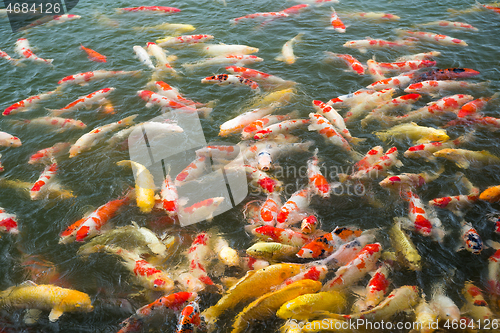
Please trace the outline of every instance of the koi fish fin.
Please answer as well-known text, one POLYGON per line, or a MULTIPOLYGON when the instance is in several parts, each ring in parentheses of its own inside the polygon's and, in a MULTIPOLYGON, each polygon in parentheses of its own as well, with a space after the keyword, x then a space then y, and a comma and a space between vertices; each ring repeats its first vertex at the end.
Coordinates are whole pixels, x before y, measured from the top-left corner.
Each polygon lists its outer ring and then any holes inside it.
POLYGON ((51 322, 55 322, 56 321, 60 318, 63 313, 64 312, 58 309, 54 308, 53 308, 50 313, 49 315, 49 319, 51 322))
POLYGON ((280 61, 285 61, 285 57, 282 55, 278 55, 280 56, 275 57, 275 60, 280 61))
POLYGON ((366 295, 366 288, 360 287, 355 287, 350 290, 356 295, 360 297, 365 297, 366 295))
POLYGON ((485 243, 490 247, 496 250, 500 249, 500 243, 496 242, 492 240, 486 240, 485 243))
POLYGON ((24 316, 23 321, 24 319, 25 324, 30 325, 36 324, 38 321, 42 312, 42 310, 38 309, 27 309, 24 316))
POLYGON ((464 169, 468 169, 470 166, 470 162, 464 157, 459 156, 456 161, 454 161, 457 166, 464 169))
POLYGON ((65 110, 59 109, 54 109, 44 108, 48 111, 51 112, 53 116, 58 116, 68 111, 65 110))

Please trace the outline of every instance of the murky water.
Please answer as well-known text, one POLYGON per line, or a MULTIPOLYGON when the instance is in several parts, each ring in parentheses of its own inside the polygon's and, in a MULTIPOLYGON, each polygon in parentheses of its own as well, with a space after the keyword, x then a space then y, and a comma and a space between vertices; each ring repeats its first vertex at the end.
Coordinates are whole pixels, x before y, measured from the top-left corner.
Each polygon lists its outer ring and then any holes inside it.
MULTIPOLYGON (((258 56, 265 60, 249 67, 297 82, 297 94, 289 105, 279 110, 280 115, 297 109, 303 119, 312 111, 312 99, 327 100, 359 89, 373 82, 370 76, 362 76, 346 71, 343 66, 323 62, 324 51, 351 54, 363 62, 375 56, 377 61, 391 61, 402 55, 433 50, 443 52, 437 60, 439 68, 463 67, 476 69, 482 73, 469 81, 489 82, 488 90, 467 92, 477 97, 488 96, 499 90, 500 15, 484 10, 451 17, 447 9, 464 9, 472 6, 474 1, 344 1, 334 6, 340 17, 352 11, 383 11, 401 16, 401 21, 380 23, 344 17, 347 31, 344 35, 327 29, 331 12, 329 6, 311 7, 296 15, 262 24, 257 20, 248 20, 232 26, 229 19, 257 12, 279 11, 297 3, 290 1, 249 1, 227 0, 227 7, 221 1, 172 1, 166 5, 180 8, 182 12, 166 16, 140 13, 116 14, 114 8, 140 5, 124 1, 81 1, 71 13, 81 15, 80 20, 50 27, 39 27, 24 33, 12 33, 6 18, 0 18, 0 48, 13 56, 15 41, 26 36, 40 57, 54 59, 54 67, 32 64, 25 67, 14 67, 0 60, 0 107, 4 108, 22 99, 55 89, 59 80, 67 75, 94 70, 143 70, 143 75, 95 82, 87 86, 69 86, 62 95, 45 101, 32 111, 0 119, 0 129, 19 137, 24 144, 19 148, 2 148, 3 178, 35 182, 43 167, 27 164, 29 156, 38 150, 62 141, 74 141, 87 131, 80 130, 60 132, 24 125, 20 121, 47 115, 45 107, 54 109, 63 107, 78 97, 106 87, 115 86, 116 90, 110 97, 117 114, 103 115, 94 109, 77 111, 67 115, 86 122, 89 129, 136 114, 141 122, 160 115, 158 107, 146 108, 136 92, 144 88, 150 78, 150 71, 134 58, 133 45, 144 45, 168 34, 161 31, 146 32, 136 31, 133 27, 153 26, 165 22, 191 24, 197 28, 193 33, 215 35, 214 43, 243 44, 259 48, 258 56), (449 47, 420 42, 412 49, 370 51, 364 54, 341 47, 346 41, 368 37, 392 40, 396 38, 396 29, 413 29, 415 24, 437 20, 453 20, 466 22, 478 28, 479 32, 450 31, 443 28, 427 27, 421 30, 446 34, 465 40, 469 47, 449 47), (298 59, 293 66, 274 60, 284 43, 299 33, 303 33, 303 41, 293 48, 298 59), (107 64, 91 62, 79 47, 81 43, 107 56, 107 64), (101 14, 117 22, 118 26, 107 25, 101 14)), ((21 191, 4 188, 0 190, 0 206, 17 215, 20 225, 20 235, 1 235, 0 248, 0 290, 24 281, 21 263, 24 254, 38 255, 54 263, 65 282, 76 289, 89 293, 95 304, 94 312, 87 314, 65 314, 55 325, 43 317, 37 327, 26 329, 20 311, 6 315, 15 331, 114 332, 130 312, 125 303, 134 308, 144 305, 144 299, 132 294, 138 292, 124 267, 113 256, 95 255, 86 260, 74 257, 79 244, 59 245, 58 240, 61 231, 93 209, 123 194, 135 182, 130 170, 116 166, 116 162, 128 158, 128 151, 101 144, 75 158, 60 157, 58 179, 77 196, 73 199, 32 201, 21 191)), ((433 283, 449 276, 447 292, 459 305, 464 302, 460 293, 464 281, 471 280, 480 285, 487 266, 487 254, 476 256, 454 252, 460 244, 460 218, 445 210, 439 210, 438 215, 448 233, 442 245, 417 236, 413 238, 425 262, 422 272, 395 270, 391 276, 395 287, 414 283, 429 295, 433 283)), ((173 67, 181 73, 180 78, 163 77, 187 97, 200 102, 218 100, 210 119, 200 119, 207 141, 216 140, 220 124, 240 113, 256 94, 245 87, 223 87, 200 84, 201 79, 212 74, 225 73, 223 66, 202 67, 191 72, 183 69, 180 64, 201 60, 204 56, 198 46, 172 50, 178 58, 173 67)), ((264 197, 250 193, 247 200, 234 209, 205 222, 184 228, 170 224, 161 213, 143 214, 133 205, 126 207, 108 223, 114 226, 128 225, 132 221, 160 232, 182 236, 183 242, 166 265, 172 271, 184 263, 181 255, 197 232, 216 227, 236 249, 243 251, 253 242, 244 230, 243 203, 264 197)), ((331 231, 335 226, 353 225, 363 228, 388 227, 393 217, 407 215, 407 203, 396 196, 392 196, 374 182, 371 189, 383 207, 374 207, 361 195, 334 195, 328 200, 313 199, 311 207, 317 212, 324 230, 331 231)), ((336 181, 338 172, 351 171, 352 163, 340 149, 326 144, 317 133, 298 130, 296 134, 304 140, 314 140, 330 181, 336 181)), ((445 172, 438 179, 417 192, 424 201, 447 195, 463 194, 454 174, 461 169, 446 161, 445 172)), ((281 179, 286 185, 285 198, 308 181, 298 170, 312 154, 304 153, 282 157, 278 162, 285 172, 281 179)), ((498 207, 479 201, 465 216, 465 220, 472 222, 482 237, 498 241, 486 216, 498 207)), ((487 166, 463 171, 469 180, 481 189, 500 183, 499 166, 487 166)), ((478 130, 474 141, 463 146, 468 149, 488 151, 500 157, 497 133, 478 130)), ((381 142, 372 132, 381 129, 375 124, 363 129, 357 124, 351 127, 353 135, 367 139, 356 149, 363 154, 381 142)), ((438 170, 438 164, 402 158, 403 166, 399 172, 415 172, 438 170)), ((172 317, 152 328, 156 331, 172 331, 176 320, 172 317)), ((394 144, 402 152, 410 146, 410 141, 395 140, 384 144, 385 149, 394 144)), ((272 333, 282 321, 273 320, 258 328, 272 333)), ((492 104, 485 111, 486 115, 498 117, 498 105, 492 104)), ((464 127, 449 129, 450 136, 454 138, 464 133, 464 127)), ((202 307, 213 304, 218 297, 205 297, 202 307)), ((219 329, 229 331, 231 314, 219 329)), ((381 236, 379 240, 387 249, 390 245, 388 237, 381 236)), ((423 105, 431 100, 426 96, 418 105, 423 105)), ((235 143, 239 140, 235 136, 227 139, 235 143)), ((422 125, 443 124, 426 121, 422 125)))

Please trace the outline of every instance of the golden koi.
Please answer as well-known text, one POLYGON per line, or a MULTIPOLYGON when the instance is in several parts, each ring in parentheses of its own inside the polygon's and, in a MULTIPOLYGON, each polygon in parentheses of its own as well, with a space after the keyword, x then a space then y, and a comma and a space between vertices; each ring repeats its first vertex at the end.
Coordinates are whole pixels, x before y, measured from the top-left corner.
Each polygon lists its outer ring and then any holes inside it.
POLYGON ((471 166, 476 167, 480 167, 484 165, 496 164, 500 164, 500 158, 499 158, 484 150, 482 151, 475 151, 463 149, 453 149, 444 149, 437 151, 433 153, 434 156, 444 158, 453 162, 460 168, 467 169, 471 166))
POLYGON ((434 141, 445 141, 449 140, 449 136, 446 134, 446 130, 438 129, 431 127, 420 126, 413 122, 408 124, 403 124, 397 125, 388 130, 384 131, 375 132, 376 136, 383 141, 387 141, 391 137, 403 139, 409 139, 418 144, 422 143, 426 143, 434 141))
POLYGON ((153 176, 146 167, 141 164, 134 161, 128 160, 124 160, 116 163, 120 166, 131 166, 135 177, 135 192, 137 205, 142 213, 149 213, 153 208, 155 204, 155 189, 156 187, 154 181, 153 176))
POLYGON ((400 222, 395 221, 393 225, 389 231, 391 242, 397 254, 409 268, 413 270, 420 271, 421 269, 421 258, 416 247, 409 237, 402 231, 400 222))
POLYGON ((305 294, 297 297, 283 304, 276 313, 277 316, 282 319, 309 320, 315 317, 320 316, 326 311, 337 313, 342 313, 345 309, 347 305, 347 300, 344 294, 338 291, 330 291, 326 292, 322 292, 311 294, 305 294))

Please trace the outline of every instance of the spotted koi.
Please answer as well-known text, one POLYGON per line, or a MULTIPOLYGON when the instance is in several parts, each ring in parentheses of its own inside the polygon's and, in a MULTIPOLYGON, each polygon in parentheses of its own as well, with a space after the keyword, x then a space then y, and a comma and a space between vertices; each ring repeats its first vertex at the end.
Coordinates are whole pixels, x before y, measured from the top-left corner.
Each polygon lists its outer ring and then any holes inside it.
POLYGON ((35 107, 38 103, 51 97, 53 93, 57 93, 60 91, 57 89, 52 91, 38 95, 32 96, 18 102, 6 108, 2 114, 5 116, 15 114, 20 112, 24 112, 29 111, 35 107))
POLYGON ((97 103, 101 103, 116 89, 114 87, 101 89, 92 93, 88 95, 79 97, 79 98, 71 103, 60 109, 51 109, 45 108, 49 111, 55 116, 58 116, 66 112, 77 110, 83 107, 88 108, 97 103))
POLYGON ((252 122, 243 128, 241 132, 242 134, 242 140, 247 140, 254 137, 257 132, 264 129, 266 127, 291 118, 291 115, 269 115, 256 120, 252 122))
POLYGON ((244 113, 238 116, 227 121, 220 126, 219 136, 226 136, 237 132, 241 130, 246 126, 259 119, 272 113, 279 105, 279 103, 273 103, 268 106, 255 109, 244 113))
POLYGON ((475 131, 471 131, 471 132, 467 134, 456 139, 442 142, 431 142, 418 145, 410 147, 404 152, 404 156, 408 158, 423 158, 427 160, 432 161, 437 160, 433 153, 443 149, 455 148, 464 143, 471 141, 475 131))
POLYGON ((25 38, 21 38, 16 41, 16 43, 15 52, 21 56, 36 63, 41 63, 45 64, 52 65, 53 59, 44 59, 39 57, 32 52, 30 45, 27 39, 25 38))
POLYGON ((185 35, 173 37, 171 36, 160 39, 155 42, 161 47, 177 47, 181 46, 197 44, 198 43, 202 43, 213 39, 214 37, 213 35, 201 34, 196 35, 185 35))
POLYGON ((310 113, 309 115, 311 123, 308 127, 308 131, 316 131, 324 137, 328 142, 340 147, 347 152, 352 153, 353 150, 348 141, 341 135, 336 131, 334 127, 323 115, 316 113, 310 113))
POLYGON ((362 230, 349 227, 336 227, 332 232, 319 236, 309 243, 305 245, 298 251, 297 256, 304 259, 309 258, 317 259, 326 257, 332 253, 338 250, 340 246, 348 242, 351 242, 355 238, 361 236, 362 230))
POLYGON ((468 46, 466 42, 462 40, 445 35, 438 34, 427 32, 417 31, 403 30, 399 30, 399 34, 414 37, 422 41, 448 46, 468 46))
POLYGON ((340 33, 345 33, 346 29, 346 27, 338 15, 333 7, 331 7, 332 13, 330 17, 330 25, 332 26, 327 28, 329 29, 333 29, 336 31, 340 33))
POLYGON ((10 233, 13 234, 17 234, 19 233, 17 220, 16 215, 7 213, 5 209, 0 207, 0 232, 10 233))
POLYGON ((415 82, 431 80, 452 80, 462 78, 467 78, 479 75, 481 72, 468 68, 449 68, 447 69, 432 69, 428 71, 422 73, 417 76, 415 76, 414 80, 415 82))
POLYGON ((375 82, 377 82, 385 80, 386 78, 382 69, 374 59, 371 59, 367 60, 367 70, 368 72, 375 82))
POLYGON ((177 214, 178 204, 178 195, 176 187, 174 183, 171 179, 170 175, 167 175, 163 183, 162 184, 161 191, 160 195, 162 204, 162 208, 166 211, 169 216, 173 216, 177 214))
POLYGON ((430 60, 441 55, 441 53, 437 51, 429 51, 431 52, 427 52, 410 55, 400 57, 396 59, 396 62, 412 60, 430 60))
POLYGON ((30 191, 31 200, 39 200, 46 192, 48 185, 54 181, 54 177, 56 174, 59 166, 55 162, 50 165, 46 166, 46 167, 38 179, 34 184, 30 191))
POLYGON ((310 242, 311 238, 305 235, 300 232, 289 229, 278 228, 268 225, 264 225, 253 230, 251 233, 262 238, 269 239, 273 241, 288 245, 301 247, 310 242))
POLYGON ((270 125, 259 131, 254 135, 254 140, 258 140, 275 136, 279 134, 286 133, 301 127, 305 125, 309 124, 310 120, 308 119, 293 119, 291 120, 285 120, 279 123, 274 124, 270 125))
POLYGON ((154 105, 160 106, 163 110, 169 109, 169 108, 191 113, 197 113, 201 110, 195 108, 176 101, 157 93, 147 90, 141 90, 136 93, 142 99, 147 102, 146 107, 150 107, 154 105))
POLYGON ((370 111, 379 106, 383 103, 391 100, 393 95, 395 92, 395 88, 382 89, 384 90, 377 91, 372 94, 368 95, 364 100, 350 109, 345 115, 344 120, 346 124, 354 121, 362 117, 370 111))
POLYGON ((276 219, 277 221, 277 227, 285 227, 295 223, 303 219, 304 217, 304 210, 308 208, 310 203, 311 197, 311 190, 308 186, 307 188, 302 189, 295 192, 290 197, 280 209, 276 219))
POLYGON ((366 169, 370 167, 376 162, 384 155, 384 151, 382 146, 375 146, 366 153, 364 157, 354 164, 354 171, 358 171, 366 169))
POLYGON ((242 85, 247 86, 256 91, 261 91, 257 82, 256 82, 238 75, 222 74, 211 76, 202 79, 200 83, 208 83, 220 85, 242 85))
POLYGON ((351 143, 357 144, 365 139, 356 138, 352 136, 350 132, 347 128, 343 119, 334 108, 318 100, 313 100, 312 104, 315 109, 317 113, 325 117, 329 121, 330 121, 333 126, 340 130, 340 134, 347 140, 351 143))
POLYGON ((472 226, 473 225, 469 222, 462 221, 462 227, 461 231, 462 235, 462 240, 465 245, 465 249, 474 254, 480 254, 484 248, 482 240, 476 229, 472 226))
POLYGON ((306 264, 301 270, 301 272, 287 279, 280 284, 272 288, 272 290, 279 290, 289 285, 298 281, 305 280, 321 281, 325 278, 329 268, 325 265, 320 263, 314 262, 315 263, 306 264))
POLYGON ((405 173, 397 175, 389 176, 387 177, 379 183, 380 186, 387 189, 400 191, 404 189, 410 188, 417 188, 422 186, 438 178, 444 170, 444 166, 441 166, 440 170, 437 171, 432 174, 424 172, 418 174, 410 173, 405 173))
POLYGON ((419 196, 409 189, 406 193, 406 199, 409 203, 408 216, 413 224, 413 228, 414 228, 416 232, 424 236, 430 236, 433 231, 433 225, 429 219, 428 214, 422 201, 419 196))
POLYGON ((214 197, 205 199, 195 203, 188 207, 182 207, 178 212, 180 219, 182 225, 186 225, 194 223, 205 220, 209 220, 209 221, 213 218, 213 214, 221 204, 225 201, 225 197, 214 197))
POLYGON ((4 58, 5 59, 10 63, 17 66, 20 66, 20 62, 19 64, 20 59, 15 59, 11 57, 5 52, 1 50, 0 51, 0 58, 4 58))
POLYGON ((493 96, 489 97, 482 97, 469 102, 463 105, 461 109, 459 111, 457 115, 460 118, 475 116, 479 115, 481 110, 483 110, 489 102, 493 99, 497 99, 500 95, 496 92, 493 96))
POLYGON ((379 39, 366 39, 362 40, 352 40, 347 42, 342 45, 348 48, 358 49, 362 53, 366 53, 368 49, 378 49, 397 48, 413 46, 415 43, 415 41, 411 39, 407 39, 396 41, 390 41, 379 39))
POLYGON ((200 311, 199 307, 198 302, 192 300, 189 304, 184 307, 179 317, 175 332, 176 333, 193 333, 196 327, 204 326, 204 323, 200 317, 200 311))
POLYGON ((398 62, 390 62, 392 63, 380 62, 378 64, 383 72, 389 72, 394 71, 401 72, 405 72, 417 70, 424 68, 436 66, 436 61, 428 60, 408 60, 410 61, 398 62))
POLYGON ((281 206, 281 201, 279 196, 276 192, 272 192, 268 194, 266 201, 262 205, 259 210, 259 216, 260 220, 264 225, 269 226, 274 226, 276 222, 276 219, 281 206))
POLYGON ((369 230, 364 232, 358 237, 350 241, 347 238, 345 243, 339 246, 337 250, 324 259, 315 262, 328 265, 330 267, 338 267, 347 265, 351 261, 355 258, 358 254, 366 245, 375 241, 375 233, 369 230))
POLYGON ((339 173, 339 182, 344 182, 348 180, 362 180, 373 179, 382 176, 386 175, 389 169, 394 166, 398 167, 402 166, 402 162, 398 158, 398 151, 396 147, 391 147, 380 157, 371 165, 357 171, 350 175, 339 173))
POLYGON ((158 91, 158 94, 162 95, 170 99, 188 106, 197 108, 206 106, 206 104, 200 103, 195 102, 184 97, 183 97, 177 89, 171 86, 167 83, 162 81, 155 81, 154 84, 158 91))

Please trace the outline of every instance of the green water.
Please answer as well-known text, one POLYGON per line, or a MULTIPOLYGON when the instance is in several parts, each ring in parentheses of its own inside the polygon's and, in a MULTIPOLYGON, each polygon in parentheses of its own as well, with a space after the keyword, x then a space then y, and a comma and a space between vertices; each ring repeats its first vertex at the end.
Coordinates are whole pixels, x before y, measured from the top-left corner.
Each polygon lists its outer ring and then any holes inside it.
MULTIPOLYGON (((291 1, 249 1, 227 0, 227 7, 221 1, 174 1, 167 3, 99 2, 81 1, 71 13, 81 15, 80 20, 50 27, 39 27, 24 33, 12 33, 6 18, 0 18, 0 49, 15 57, 14 45, 17 38, 26 37, 41 58, 54 59, 54 68, 33 64, 23 67, 14 67, 0 60, 0 107, 4 108, 25 98, 55 89, 59 80, 68 75, 101 69, 112 70, 144 70, 140 78, 127 77, 94 82, 87 86, 69 86, 62 96, 44 101, 32 111, 0 119, 0 129, 19 137, 24 144, 19 148, 2 148, 3 177, 31 182, 37 181, 43 167, 27 164, 29 156, 38 150, 62 141, 74 141, 87 131, 81 130, 58 133, 48 129, 16 125, 11 120, 30 119, 46 115, 45 107, 54 109, 63 107, 78 97, 106 87, 115 87, 116 91, 109 95, 117 114, 101 117, 95 109, 79 111, 66 115, 84 121, 89 129, 139 113, 138 122, 161 115, 158 108, 145 108, 145 103, 135 95, 150 79, 150 71, 136 59, 132 48, 165 36, 164 32, 137 32, 131 27, 152 26, 165 22, 191 24, 197 28, 193 33, 215 35, 214 43, 243 44, 260 48, 258 55, 265 60, 249 67, 297 82, 297 92, 291 104, 279 110, 280 115, 297 110, 303 119, 312 111, 311 100, 318 99, 324 101, 359 89, 373 82, 370 76, 346 72, 344 66, 323 63, 324 51, 351 54, 363 62, 375 56, 377 61, 392 61, 402 55, 436 50, 443 53, 437 60, 438 68, 463 67, 472 68, 482 73, 470 81, 489 81, 489 90, 468 92, 475 97, 488 96, 499 90, 499 41, 500 15, 490 11, 480 11, 450 17, 447 8, 464 9, 472 6, 474 1, 344 1, 334 6, 340 17, 349 12, 366 11, 383 11, 401 16, 401 21, 380 23, 344 18, 348 31, 341 35, 329 29, 330 6, 311 7, 297 15, 275 20, 261 26, 258 20, 231 25, 229 19, 257 12, 278 11, 296 4, 291 1), (453 20, 466 22, 478 28, 479 32, 450 31, 443 28, 425 28, 426 31, 446 34, 465 40, 469 46, 462 48, 420 43, 411 50, 376 50, 365 54, 341 47, 346 41, 368 37, 392 40, 396 38, 395 28, 412 29, 414 24, 437 20, 453 20), (138 13, 116 14, 114 8, 138 5, 166 5, 180 8, 182 12, 168 16, 138 13), (300 32, 304 40, 293 48, 298 59, 292 66, 273 59, 280 54, 282 45, 300 32), (107 64, 91 62, 79 47, 80 43, 108 56, 107 64), (106 25, 100 13, 119 23, 119 27, 106 25)), ((54 263, 63 279, 74 288, 89 293, 96 309, 90 314, 66 314, 56 323, 50 323, 44 315, 38 325, 28 329, 23 323, 21 311, 2 312, 9 332, 118 332, 120 322, 131 314, 122 303, 137 308, 147 303, 143 298, 131 295, 138 291, 129 274, 113 256, 95 255, 85 261, 75 257, 78 244, 58 245, 59 234, 67 227, 95 208, 122 195, 135 182, 130 171, 116 166, 116 162, 129 158, 126 150, 109 148, 103 143, 71 160, 65 156, 59 159, 58 180, 75 194, 75 199, 33 201, 15 189, 0 189, 0 206, 17 215, 20 226, 20 235, 2 235, 0 246, 0 290, 21 283, 25 278, 20 264, 24 254, 38 255, 54 263)), ((455 253, 460 241, 460 218, 445 210, 439 210, 438 215, 448 233, 442 245, 417 236, 413 238, 425 263, 422 272, 417 273, 401 269, 392 271, 393 288, 414 283, 429 295, 432 284, 453 273, 453 278, 447 282, 447 294, 460 305, 464 303, 460 292, 464 281, 471 280, 481 287, 487 264, 487 254, 455 253)), ((173 67, 181 73, 180 78, 163 78, 188 98, 202 102, 218 100, 210 119, 200 119, 207 141, 216 140, 220 124, 240 113, 256 94, 245 87, 221 87, 200 84, 200 80, 209 75, 225 73, 224 66, 203 67, 192 72, 185 71, 180 65, 200 60, 204 57, 198 47, 169 50, 178 57, 173 67)), ((327 200, 313 199, 311 206, 318 214, 324 230, 330 231, 337 225, 353 225, 363 228, 390 226, 393 217, 407 215, 407 203, 388 193, 373 182, 375 197, 385 204, 383 208, 374 208, 361 196, 333 196, 327 200)), ((217 226, 233 247, 243 252, 253 242, 243 229, 242 203, 236 208, 205 222, 185 228, 162 222, 163 213, 141 214, 134 205, 126 207, 108 223, 114 226, 128 225, 130 221, 181 237, 183 242, 165 268, 171 271, 183 263, 182 255, 197 232, 217 226)), ((350 170, 352 163, 340 149, 326 144, 316 132, 295 131, 304 140, 314 140, 324 166, 334 171, 327 175, 330 181, 337 181, 335 170, 350 170)), ((454 175, 459 169, 448 161, 440 178, 417 192, 424 201, 447 195, 463 194, 454 175)), ((472 223, 484 239, 499 240, 486 216, 499 207, 478 201, 464 218, 472 223)), ((500 183, 499 166, 487 166, 463 171, 469 180, 482 189, 500 183)), ((410 142, 401 140, 383 144, 385 149, 396 144, 404 165, 399 172, 418 172, 438 169, 438 164, 403 158, 401 153, 410 146, 410 142)), ((463 148, 488 151, 500 157, 497 133, 479 130, 474 141, 466 144, 463 148)), ((381 129, 375 124, 365 129, 356 124, 351 127, 352 135, 368 139, 356 148, 363 154, 381 142, 371 132, 381 129)), ((305 166, 311 153, 281 157, 278 162, 284 168, 305 166)), ((306 178, 290 173, 281 178, 292 192, 307 183, 306 178)), ((172 332, 176 318, 171 317, 150 329, 160 332, 172 332)), ((282 322, 271 320, 257 326, 258 330, 274 332, 282 322)), ((218 296, 209 294, 202 299, 202 308, 216 303, 218 296)), ((233 314, 224 317, 219 330, 228 332, 233 314)), ((498 118, 498 105, 489 105, 484 113, 498 118)), ((450 137, 454 138, 464 133, 464 127, 449 128, 450 137)), ((390 242, 383 232, 378 240, 388 249, 390 242)), ((245 202, 264 197, 251 194, 245 202)), ((425 96, 418 105, 422 106, 431 100, 425 96)), ((239 140, 235 136, 227 139, 235 143, 239 140)))

